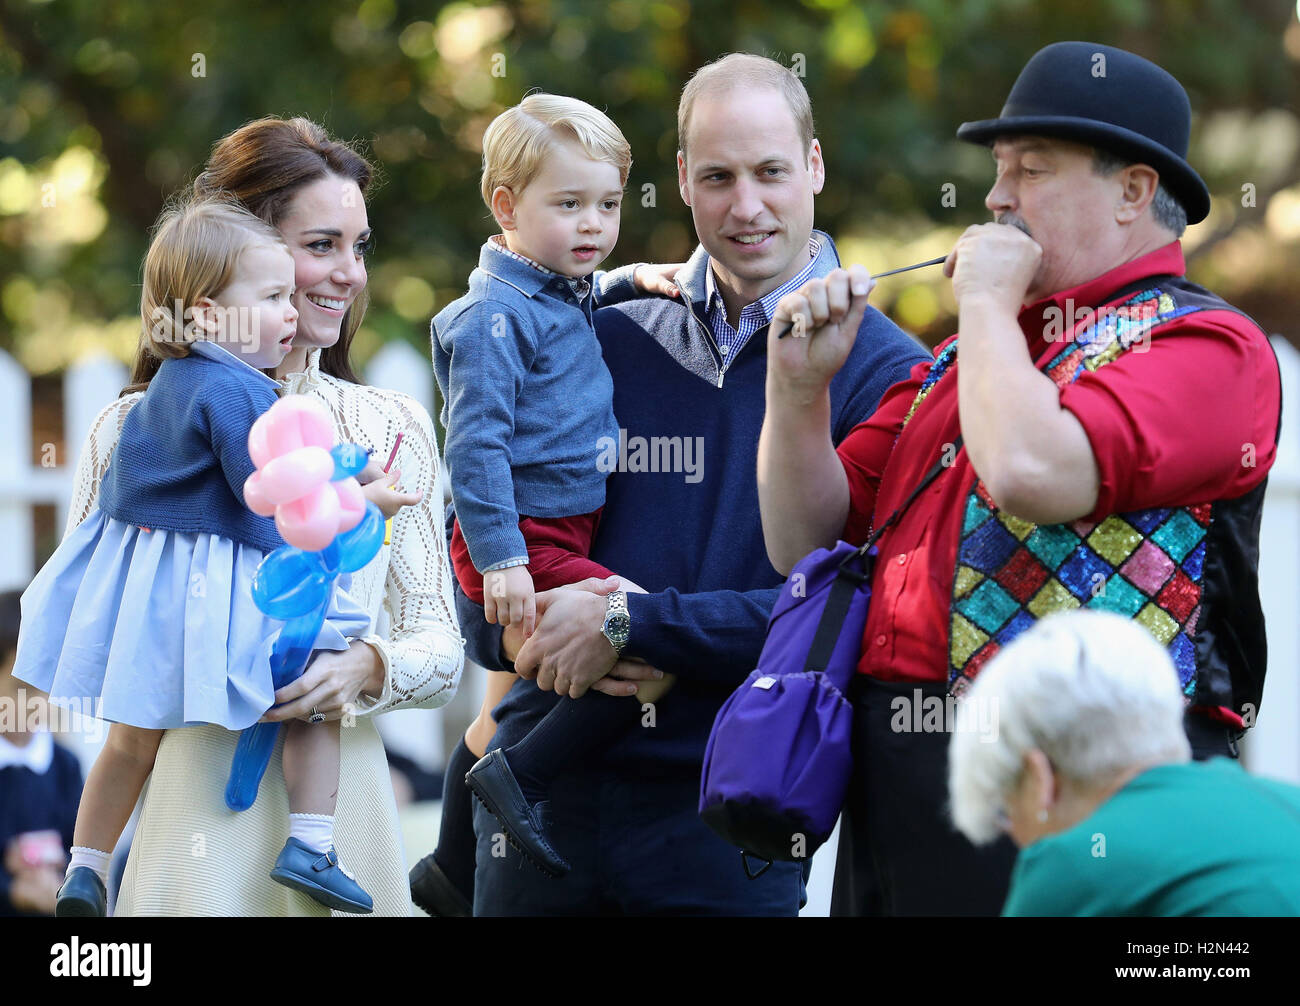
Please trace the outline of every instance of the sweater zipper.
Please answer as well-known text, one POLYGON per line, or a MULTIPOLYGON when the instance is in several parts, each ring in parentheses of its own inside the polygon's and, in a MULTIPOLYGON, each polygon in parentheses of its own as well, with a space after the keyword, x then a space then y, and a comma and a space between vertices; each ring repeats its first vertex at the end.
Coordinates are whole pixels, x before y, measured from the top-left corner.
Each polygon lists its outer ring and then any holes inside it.
POLYGON ((730 361, 724 362, 720 351, 717 347, 710 328, 705 320, 699 317, 694 308, 694 303, 680 286, 680 284, 676 284, 681 294, 683 302, 688 305, 688 309, 691 317, 704 331, 707 343, 718 367, 719 371, 717 383, 717 388, 722 389, 727 367, 730 361))

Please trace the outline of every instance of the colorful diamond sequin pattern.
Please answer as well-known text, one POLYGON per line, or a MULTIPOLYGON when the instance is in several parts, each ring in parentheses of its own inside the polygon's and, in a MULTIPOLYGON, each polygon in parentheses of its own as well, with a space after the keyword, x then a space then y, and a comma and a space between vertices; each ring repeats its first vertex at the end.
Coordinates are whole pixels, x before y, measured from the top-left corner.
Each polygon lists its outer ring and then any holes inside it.
POLYGON ((1026 629, 1050 613, 1082 607, 1113 611, 1141 623, 1169 652, 1187 695, 1195 685, 1194 635, 1198 619, 1206 538, 1213 508, 1209 502, 1181 509, 1153 509, 1109 516, 1099 524, 1077 521, 1067 525, 1036 525, 999 512, 979 481, 968 496, 954 585, 950 640, 950 685, 959 694, 983 664, 1026 629))
POLYGON ((1155 327, 1200 309, 1191 305, 1178 305, 1170 295, 1156 288, 1140 292, 1120 305, 1104 309, 1096 315, 1094 321, 1072 336, 1071 344, 1051 361, 1044 370, 1062 389, 1087 371, 1095 371, 1131 349, 1142 350, 1155 327))

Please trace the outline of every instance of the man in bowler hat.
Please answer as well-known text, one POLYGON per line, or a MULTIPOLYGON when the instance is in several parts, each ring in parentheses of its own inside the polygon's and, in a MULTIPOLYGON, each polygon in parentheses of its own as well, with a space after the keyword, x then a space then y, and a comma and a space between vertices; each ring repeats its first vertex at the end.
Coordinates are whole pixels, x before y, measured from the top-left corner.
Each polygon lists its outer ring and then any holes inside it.
MULTIPOLYGON (((855 687, 855 775, 843 817, 833 913, 996 914, 1002 906, 1015 853, 1007 840, 978 851, 952 829, 946 814, 947 716, 929 714, 963 692, 992 655, 1044 616, 1081 606, 1116 611, 1139 622, 1170 652, 1187 700, 1186 726, 1195 756, 1236 755, 1235 741, 1257 714, 1265 669, 1265 639, 1256 572, 1261 504, 1279 429, 1280 377, 1267 337, 1251 319, 1186 278, 1179 236, 1210 212, 1209 190, 1186 160, 1191 106, 1174 77, 1135 54, 1093 43, 1063 42, 1042 49, 1023 68, 998 119, 962 124, 958 137, 991 147, 997 176, 984 201, 995 221, 966 229, 945 263, 959 309, 959 331, 885 394, 875 414, 834 448, 825 421, 826 387, 848 352, 873 281, 859 266, 815 280, 781 301, 771 330, 796 322, 794 339, 769 338, 767 408, 759 448, 758 475, 765 542, 774 566, 785 572, 807 552, 841 538, 859 544, 898 509, 937 461, 941 473, 884 531, 872 575, 873 591, 855 687)), ((1045 815, 1069 813, 1048 793, 1045 815)))

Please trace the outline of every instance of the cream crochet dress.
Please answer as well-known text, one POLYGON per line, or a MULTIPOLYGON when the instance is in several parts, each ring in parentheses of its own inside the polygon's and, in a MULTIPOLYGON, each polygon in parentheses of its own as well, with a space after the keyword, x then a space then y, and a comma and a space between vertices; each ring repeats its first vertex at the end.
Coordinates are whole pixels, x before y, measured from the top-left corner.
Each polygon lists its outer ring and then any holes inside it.
MULTIPOLYGON (((411 903, 397 812, 383 747, 372 717, 395 709, 439 707, 453 698, 463 670, 464 644, 456 619, 442 521, 438 452, 432 422, 426 410, 406 394, 343 382, 319 371, 319 350, 309 352, 307 369, 281 382, 287 393, 311 394, 334 414, 339 440, 359 443, 385 462, 398 432, 405 434, 393 466, 401 469, 404 491, 424 490, 420 504, 403 508, 393 520, 391 542, 353 578, 350 594, 372 615, 374 635, 363 637, 381 653, 387 672, 383 694, 375 701, 360 695, 353 724, 341 728, 341 766, 334 836, 341 860, 373 898, 375 915, 411 915, 411 903)), ((237 736, 215 725, 166 731, 145 795, 114 914, 197 916, 305 916, 331 913, 308 897, 272 881, 267 875, 288 835, 288 808, 281 764, 282 736, 252 808, 236 814, 225 807, 224 791, 237 736)), ((65 535, 91 512, 127 413, 141 395, 133 394, 115 400, 98 415, 82 451, 65 535)))

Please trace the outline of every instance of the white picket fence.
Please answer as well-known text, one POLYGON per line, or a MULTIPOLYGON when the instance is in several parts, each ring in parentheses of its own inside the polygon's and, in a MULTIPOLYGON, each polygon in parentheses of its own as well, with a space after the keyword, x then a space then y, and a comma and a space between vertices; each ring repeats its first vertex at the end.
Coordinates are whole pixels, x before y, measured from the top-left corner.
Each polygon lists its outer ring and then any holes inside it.
MULTIPOLYGON (((1300 417, 1300 352, 1280 336, 1272 339, 1281 370, 1283 407, 1282 428, 1276 461, 1269 475, 1260 534, 1260 594, 1266 620, 1268 651, 1268 668, 1259 719, 1243 744, 1243 760, 1252 771, 1300 784, 1300 417)), ((1199 419, 1188 416, 1187 429, 1194 429, 1199 419)))
MULTIPOLYGON (((1283 430, 1277 459, 1270 475, 1261 533, 1260 589, 1268 627, 1269 668, 1260 716, 1245 745, 1244 758, 1252 771, 1300 783, 1300 423, 1296 419, 1300 392, 1300 353, 1282 338, 1272 340, 1283 372, 1283 430)), ((79 449, 94 417, 124 386, 128 375, 122 364, 102 356, 81 360, 66 373, 64 386, 66 451, 54 468, 31 463, 31 385, 29 375, 9 356, 0 351, 0 422, 9 435, 0 439, 0 542, 0 589, 23 588, 35 570, 31 507, 50 503, 57 509, 59 534, 64 523, 79 449)), ((406 392, 434 413, 434 382, 430 361, 410 345, 401 343, 385 345, 365 370, 370 384, 406 392)), ((443 755, 442 721, 435 710, 431 715, 384 716, 385 739, 422 764, 439 765, 443 755)), ((481 673, 466 674, 466 688, 476 695, 482 690, 481 673)), ((1188 416, 1189 431, 1198 419, 1188 416)))

